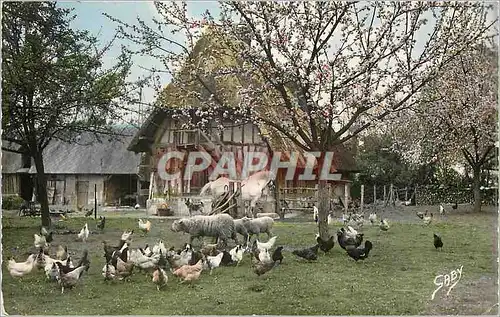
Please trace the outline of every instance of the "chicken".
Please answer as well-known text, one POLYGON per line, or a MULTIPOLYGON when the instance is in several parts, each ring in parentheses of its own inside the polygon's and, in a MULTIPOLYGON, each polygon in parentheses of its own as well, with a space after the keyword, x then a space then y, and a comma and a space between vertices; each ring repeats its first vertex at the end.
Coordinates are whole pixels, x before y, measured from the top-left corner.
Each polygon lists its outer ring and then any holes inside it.
POLYGON ((318 223, 319 219, 319 212, 318 208, 314 205, 313 206, 313 218, 314 222, 318 223))
POLYGON ((48 232, 46 228, 45 227, 41 227, 41 235, 45 237, 47 243, 50 244, 53 240, 53 232, 48 232))
POLYGON ((97 228, 101 230, 101 231, 104 230, 105 226, 106 218, 102 216, 99 217, 100 220, 98 224, 97 223, 97 228))
POLYGON ((108 245, 106 241, 102 241, 103 245, 104 253, 104 257, 106 258, 106 262, 110 262, 114 253, 115 252, 120 250, 129 240, 128 237, 130 236, 126 236, 125 233, 122 236, 122 238, 118 246, 112 246, 108 245))
POLYGON ((50 281, 56 281, 59 279, 60 275, 59 269, 56 263, 54 261, 50 267, 50 269, 45 272, 46 274, 47 279, 50 281))
POLYGON ((298 250, 296 250, 292 251, 293 254, 300 257, 310 261, 315 260, 317 260, 318 251, 319 247, 319 243, 314 246, 309 248, 298 250))
POLYGON ((59 245, 56 254, 56 259, 59 260, 65 260, 67 258, 68 254, 67 250, 67 246, 65 246, 59 245))
POLYGON ((283 257, 282 253, 283 247, 284 246, 278 246, 273 253, 271 258, 273 262, 275 262, 279 261, 280 265, 282 263, 283 257))
POLYGON ((439 209, 440 215, 444 215, 445 213, 445 207, 444 209, 443 205, 440 205, 439 209))
POLYGON ((134 267, 134 263, 127 261, 128 262, 123 261, 119 256, 117 259, 117 264, 115 268, 116 270, 116 274, 120 276, 120 279, 122 279, 131 275, 134 267))
POLYGON ((237 265, 239 265, 243 258, 244 250, 243 246, 239 245, 237 245, 237 246, 230 250, 229 252, 233 261, 237 262, 237 265))
POLYGON ((200 252, 206 256, 216 256, 218 253, 217 248, 217 244, 206 244, 201 248, 200 252))
POLYGON ((116 271, 115 267, 111 264, 110 263, 106 263, 102 270, 102 275, 104 278, 104 280, 112 280, 116 278, 116 271))
POLYGON ((220 266, 222 258, 224 254, 224 252, 221 252, 215 256, 206 256, 205 258, 204 265, 204 269, 209 269, 210 271, 210 273, 208 274, 212 275, 212 273, 213 269, 217 268, 220 266))
POLYGON ((78 239, 80 239, 84 242, 86 242, 88 238, 89 234, 88 224, 86 223, 78 235, 78 239))
POLYGON ((168 277, 165 271, 161 268, 157 266, 154 271, 152 281, 156 284, 158 292, 160 289, 160 288, 167 284, 168 278, 168 277))
MULTIPOLYGON (((55 262, 58 266, 60 273, 65 273, 63 274, 70 272, 76 268, 72 265, 71 258, 69 257, 64 261, 53 261, 54 264, 55 262), (60 264, 57 264, 58 263, 60 264)), ((50 262, 51 261, 47 262, 50 263, 50 262)))
POLYGON ((162 255, 167 253, 167 250, 162 240, 159 240, 158 243, 153 246, 152 252, 158 254, 159 254, 161 250, 162 255))
POLYGON ((272 260, 271 259, 271 257, 267 249, 265 250, 260 250, 259 255, 258 253, 258 258, 260 262, 264 262, 272 260))
POLYGON ((130 260, 136 266, 143 270, 149 271, 153 269, 158 263, 160 258, 160 254, 154 254, 150 257, 143 255, 140 251, 136 250, 132 250, 129 255, 130 256, 130 260))
POLYGON ((377 223, 377 216, 376 212, 372 212, 374 213, 370 213, 369 218, 369 220, 373 226, 374 225, 377 223))
POLYGON ((419 211, 416 211, 417 218, 418 216, 421 220, 422 219, 425 217, 423 216, 427 214, 427 210, 425 213, 425 214, 419 211))
POLYGON ((139 229, 144 233, 149 233, 151 228, 151 223, 148 219, 147 222, 145 222, 141 219, 139 219, 138 222, 139 229))
POLYGON ((430 216, 424 216, 423 221, 424 224, 426 225, 430 225, 432 221, 433 217, 433 213, 431 213, 430 216))
POLYGON ((334 220, 334 218, 332 213, 331 211, 328 215, 327 220, 328 225, 329 225, 333 224, 334 220))
POLYGON ((458 207, 458 203, 456 202, 452 205, 452 209, 456 210, 458 207))
POLYGON ((191 266, 189 265, 185 265, 173 271, 173 275, 180 277, 182 280, 181 284, 182 283, 188 281, 193 281, 199 278, 200 275, 203 269, 203 265, 202 264, 203 260, 199 260, 196 264, 191 266))
POLYGON ((260 276, 268 272, 276 266, 277 266, 278 261, 269 260, 264 262, 260 261, 253 261, 253 269, 254 273, 260 276))
POLYGON ((91 217, 93 213, 93 209, 89 209, 91 210, 87 210, 85 214, 85 217, 91 217))
POLYGON ((48 244, 46 240, 45 236, 36 234, 34 234, 34 244, 35 248, 39 249, 40 248, 47 248, 48 246, 48 244))
POLYGON ((275 237, 271 237, 268 241, 264 243, 260 242, 257 240, 255 240, 256 245, 259 250, 267 250, 271 249, 274 245, 278 236, 273 236, 275 237))
POLYGON ((221 265, 224 266, 228 266, 236 264, 233 260, 232 262, 232 257, 226 250, 222 251, 223 255, 221 261, 221 265))
POLYGON ((442 251, 443 243, 441 237, 437 234, 434 233, 433 236, 433 242, 436 249, 441 249, 442 251))
POLYGON ((372 243, 368 240, 367 239, 363 248, 349 248, 346 250, 348 255, 352 258, 357 262, 359 260, 363 260, 367 258, 369 253, 372 248, 372 243))
POLYGON ((8 262, 7 269, 8 267, 9 272, 12 277, 21 277, 27 274, 31 273, 36 264, 36 254, 30 254, 25 262, 15 262, 15 260, 11 258, 8 262))
POLYGON ((343 228, 341 228, 337 233, 337 239, 340 247, 344 249, 344 250, 348 247, 357 247, 361 244, 363 240, 364 234, 356 234, 353 238, 352 235, 348 235, 347 231, 343 228))
POLYGON ((343 213, 342 216, 342 221, 344 225, 348 223, 350 220, 350 216, 347 214, 343 213))
POLYGON ((203 259, 204 256, 203 255, 200 251, 194 251, 194 249, 191 253, 191 256, 188 262, 189 265, 193 265, 197 263, 199 260, 203 259))
POLYGON ((88 250, 84 250, 83 252, 83 256, 82 257, 77 265, 77 267, 84 266, 86 267, 86 271, 87 273, 90 266, 90 260, 88 258, 88 250))
POLYGON ((390 228, 390 226, 387 220, 385 219, 381 219, 380 225, 379 226, 382 231, 388 231, 390 228))
POLYGON ((135 230, 130 230, 132 231, 127 231, 123 232, 122 236, 121 237, 120 241, 131 242, 131 236, 133 235, 134 231, 135 230))
POLYGON ((325 253, 329 252, 334 246, 334 236, 329 236, 331 237, 327 240, 326 241, 322 240, 319 234, 316 234, 316 241, 318 244, 320 249, 325 253))
POLYGON ((85 265, 75 268, 71 271, 67 273, 63 273, 61 268, 62 266, 61 262, 56 262, 56 265, 58 265, 60 272, 60 276, 58 281, 61 286, 61 293, 63 293, 65 288, 73 288, 77 283, 83 274, 84 270, 88 269, 85 265))

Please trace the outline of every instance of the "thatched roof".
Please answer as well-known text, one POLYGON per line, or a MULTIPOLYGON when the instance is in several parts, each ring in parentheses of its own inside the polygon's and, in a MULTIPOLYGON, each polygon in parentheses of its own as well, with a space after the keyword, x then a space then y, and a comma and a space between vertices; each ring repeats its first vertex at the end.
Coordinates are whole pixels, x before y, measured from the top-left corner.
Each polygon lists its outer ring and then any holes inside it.
MULTIPOLYGON (((200 101, 195 95, 208 100, 210 94, 194 77, 193 73, 204 77, 205 81, 219 93, 218 98, 224 100, 226 104, 236 107, 239 103, 238 94, 245 84, 245 80, 238 75, 224 76, 216 78, 213 74, 222 67, 230 65, 241 64, 243 61, 224 46, 224 42, 217 33, 208 29, 197 42, 190 57, 191 61, 182 68, 171 83, 167 85, 160 95, 157 101, 158 108, 153 111, 129 145, 128 150, 136 152, 148 152, 154 142, 154 138, 158 129, 162 123, 169 115, 171 110, 186 107, 201 107, 200 101), (182 78, 183 85, 179 85, 179 78, 182 78)), ((260 125, 261 134, 266 140, 274 151, 296 151, 303 152, 298 146, 282 134, 271 127, 260 125)), ((275 106, 276 98, 271 91, 262 98, 263 102, 258 105, 257 111, 270 120, 282 120, 281 108, 275 106)), ((351 155, 344 145, 340 145, 333 151, 339 155, 335 157, 337 170, 356 171, 356 166, 353 155, 351 155)))

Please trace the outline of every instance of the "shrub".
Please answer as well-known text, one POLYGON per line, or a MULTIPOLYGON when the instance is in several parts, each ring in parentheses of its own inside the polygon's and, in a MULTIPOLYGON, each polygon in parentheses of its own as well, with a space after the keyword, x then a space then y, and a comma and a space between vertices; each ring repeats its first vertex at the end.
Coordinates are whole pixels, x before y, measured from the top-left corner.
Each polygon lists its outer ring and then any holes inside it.
POLYGON ((9 196, 3 196, 2 199, 2 209, 5 210, 15 210, 20 209, 21 206, 24 201, 20 196, 16 195, 11 195, 9 196))

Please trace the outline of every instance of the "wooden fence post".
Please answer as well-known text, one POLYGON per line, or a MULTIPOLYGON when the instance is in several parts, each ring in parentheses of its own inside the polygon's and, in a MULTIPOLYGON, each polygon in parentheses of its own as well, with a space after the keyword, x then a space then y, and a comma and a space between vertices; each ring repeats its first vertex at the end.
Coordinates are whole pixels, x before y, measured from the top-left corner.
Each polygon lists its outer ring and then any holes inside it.
POLYGON ((349 197, 348 183, 346 182, 344 186, 344 191, 345 207, 345 212, 347 215, 348 211, 349 197))
MULTIPOLYGON (((236 198, 236 205, 234 209, 232 210, 236 210, 236 217, 238 217, 239 218, 242 213, 242 210, 244 213, 245 207, 243 200, 241 198, 241 183, 239 180, 236 184, 237 188, 236 189, 238 192, 238 194, 236 198)), ((255 216, 255 211, 252 211, 253 215, 254 218, 255 216)), ((233 186, 233 191, 234 189, 234 184, 233 186)))
POLYGON ((408 187, 405 187, 405 202, 408 201, 408 187))
POLYGON ((387 198, 386 185, 384 185, 383 190, 383 197, 384 205, 387 205, 387 198))
POLYGON ((377 198, 376 193, 376 185, 373 185, 373 202, 375 206, 376 200, 376 196, 377 198))
POLYGON ((414 195, 415 207, 417 204, 417 185, 415 185, 414 190, 414 195))
POLYGON ((394 198, 394 190, 392 182, 390 185, 389 200, 392 205, 393 201, 395 205, 394 198))
POLYGON ((364 197, 364 185, 361 185, 361 197, 360 208, 360 212, 363 213, 364 197))

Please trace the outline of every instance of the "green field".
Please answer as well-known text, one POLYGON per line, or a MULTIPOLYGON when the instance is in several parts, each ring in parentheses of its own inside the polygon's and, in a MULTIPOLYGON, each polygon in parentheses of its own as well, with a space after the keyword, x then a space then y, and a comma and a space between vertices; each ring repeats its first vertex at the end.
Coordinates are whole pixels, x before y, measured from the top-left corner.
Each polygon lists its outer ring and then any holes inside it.
MULTIPOLYGON (((374 247, 368 259, 356 263, 336 244, 330 254, 320 256, 316 263, 308 263, 285 251, 283 265, 258 278, 250 269, 250 256, 246 255, 241 267, 224 267, 216 269, 211 277, 206 271, 192 286, 181 284, 169 273, 168 286, 158 292, 146 273, 136 272, 128 282, 105 282, 100 274, 104 263, 101 241, 105 240, 115 245, 124 229, 137 227, 136 218, 109 218, 104 234, 92 234, 86 244, 75 241, 76 235, 55 235, 52 250, 52 256, 58 244, 66 245, 74 259, 79 259, 82 249, 87 248, 91 257, 91 268, 75 288, 62 294, 57 284, 47 282, 42 269, 22 278, 11 278, 6 267, 6 259, 12 256, 18 261, 24 261, 33 248, 33 234, 38 232, 39 219, 22 219, 15 217, 3 217, 3 275, 2 286, 6 312, 10 314, 63 315, 77 314, 82 315, 178 315, 247 315, 251 314, 266 315, 339 315, 446 314, 480 314, 496 302, 497 285, 488 288, 476 289, 469 287, 484 276, 497 280, 496 213, 475 215, 456 215, 430 225, 393 223, 389 232, 382 232, 377 227, 365 226, 362 231, 367 239, 373 242, 374 247), (433 282, 436 275, 447 273, 463 265, 463 276, 447 300, 457 301, 448 305, 443 298, 447 290, 441 290, 432 303, 430 297, 436 287, 433 282), (443 236, 444 248, 441 252, 434 249, 432 242, 432 232, 439 232, 443 236), (462 301, 479 292, 480 305, 462 301), (495 301, 487 303, 488 296, 495 301)), ((314 245, 315 225, 309 222, 275 222, 274 234, 279 235, 276 245, 282 245, 289 249, 314 245)), ((143 247, 146 242, 152 245, 161 237, 166 245, 180 247, 189 236, 170 232, 170 221, 152 219, 152 230, 146 238, 135 233, 131 247, 143 247)), ((96 229, 94 219, 72 218, 64 222, 58 222, 55 230, 79 230, 87 220, 91 231, 96 229)), ((335 233, 338 223, 330 232, 335 233)))

